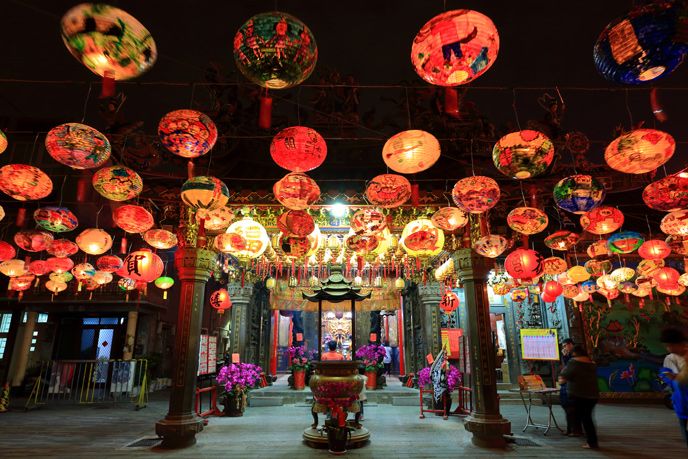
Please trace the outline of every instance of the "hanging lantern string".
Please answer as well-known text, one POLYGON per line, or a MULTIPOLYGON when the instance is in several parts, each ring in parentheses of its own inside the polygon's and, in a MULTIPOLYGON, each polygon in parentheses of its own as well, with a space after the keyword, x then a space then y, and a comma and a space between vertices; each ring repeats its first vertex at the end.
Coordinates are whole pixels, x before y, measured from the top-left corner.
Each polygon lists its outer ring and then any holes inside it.
POLYGON ((528 206, 525 195, 522 181, 519 181, 520 189, 523 202, 523 206, 526 207, 528 206))
POLYGON ((574 244, 572 248, 573 248, 574 256, 575 262, 576 260, 576 265, 579 265, 579 261, 577 255, 576 245, 574 244))
POLYGON ((31 153, 29 161, 29 165, 33 165, 33 161, 34 155, 36 148, 38 140, 40 133, 37 133, 34 137, 34 141, 32 146, 31 153))
POLYGON ((473 139, 472 137, 470 140, 470 153, 471 167, 472 175, 475 176, 474 164, 473 139))
POLYGON ((406 106, 407 116, 408 130, 412 129, 411 115, 410 104, 410 99, 409 97, 408 88, 405 88, 406 106))
POLYGON ((66 182, 67 176, 65 175, 63 179, 60 191, 60 198, 58 207, 62 207, 64 191, 64 187, 66 182))
POLYGON ((514 113, 517 126, 519 131, 521 131, 521 127, 519 119, 518 110, 517 112, 516 93, 516 88, 513 88, 512 91, 513 98, 512 101, 512 106, 514 113))
POLYGON ((103 204, 96 214, 95 225, 96 230, 98 228, 99 216, 104 207, 104 205, 103 204))
POLYGON ((648 232, 648 238, 651 239, 652 239, 652 232, 650 223, 647 214, 645 214, 645 219, 647 224, 648 232))
POLYGON ((86 116, 88 107, 88 102, 89 104, 93 84, 89 83, 85 100, 84 102, 82 116, 81 121, 82 125, 85 121, 86 116))
POLYGON ((628 88, 626 88, 625 93, 625 105, 626 109, 629 119, 630 124, 629 129, 633 129, 634 124, 629 102, 629 93, 628 88))

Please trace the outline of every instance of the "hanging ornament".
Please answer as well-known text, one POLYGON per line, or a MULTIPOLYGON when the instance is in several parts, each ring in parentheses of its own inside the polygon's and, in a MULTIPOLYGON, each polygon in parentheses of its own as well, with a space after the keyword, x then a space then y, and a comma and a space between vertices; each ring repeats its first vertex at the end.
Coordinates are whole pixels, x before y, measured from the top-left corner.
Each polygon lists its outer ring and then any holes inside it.
POLYGON ((589 294, 596 292, 598 288, 596 281, 591 280, 587 280, 581 284, 581 291, 582 291, 589 294))
POLYGON ((73 231, 78 225, 78 219, 70 210, 64 207, 43 207, 38 209, 34 212, 33 217, 38 227, 45 230, 60 233, 73 231))
POLYGON ((376 235, 383 231, 387 226, 387 218, 379 209, 371 208, 366 208, 357 211, 352 216, 350 220, 350 226, 352 231, 356 234, 364 236, 376 235))
POLYGON ((197 176, 189 179, 182 185, 181 192, 182 201, 188 206, 195 210, 200 209, 206 209, 211 210, 219 208, 223 206, 228 202, 229 196, 229 191, 225 183, 215 177, 209 176, 197 176))
POLYGON ((0 241, 0 261, 10 260, 16 256, 16 249, 10 244, 4 241, 0 241))
POLYGON ((567 270, 568 266, 565 260, 559 257, 548 257, 543 260, 543 274, 551 275, 552 276, 560 274, 567 270))
POLYGON ((73 169, 90 169, 98 167, 105 163, 110 158, 111 148, 109 140, 97 130, 89 126, 78 123, 65 123, 51 129, 46 136, 45 143, 46 150, 53 159, 73 169))
POLYGON ((643 260, 638 263, 636 270, 639 276, 651 276, 654 271, 665 266, 665 261, 661 259, 655 260, 643 260))
POLYGON ((149 249, 141 249, 130 253, 124 258, 122 267, 117 272, 118 275, 134 280, 148 283, 153 281, 162 275, 164 268, 164 263, 160 257, 149 249))
POLYGON ((123 260, 115 255, 103 255, 97 259, 96 264, 98 270, 109 273, 113 273, 119 270, 123 265, 123 260))
POLYGON ((530 207, 517 207, 510 211, 507 217, 507 225, 513 230, 519 233, 527 235, 531 235, 539 233, 547 227, 548 223, 548 217, 544 212, 536 208, 530 207))
POLYGON ((8 145, 8 141, 6 136, 4 132, 0 129, 0 154, 1 154, 5 151, 6 151, 8 145))
POLYGON ((634 292, 638 289, 638 287, 635 283, 628 281, 622 281, 618 286, 619 291, 622 293, 626 294, 630 294, 634 292))
POLYGON ((566 211, 578 214, 583 214, 591 210, 603 202, 606 193, 604 185, 590 175, 585 175, 579 174, 567 177, 561 180, 555 185, 553 193, 555 203, 560 208, 566 211))
POLYGON ((585 267, 583 266, 576 265, 567 270, 567 277, 575 283, 580 283, 586 281, 590 278, 591 274, 587 271, 585 267))
POLYGON ((495 166, 502 174, 515 179, 527 179, 543 174, 552 162, 554 157, 554 146, 550 139, 540 132, 532 130, 523 130, 508 134, 500 139, 493 148, 492 157, 495 166))
POLYGON ((45 288, 54 294, 57 294, 67 289, 67 284, 64 282, 60 282, 52 280, 50 280, 45 283, 45 288))
POLYGON ((157 249, 164 250, 170 249, 176 246, 178 242, 177 236, 172 232, 162 229, 151 229, 142 234, 142 236, 146 243, 157 249))
POLYGON ((315 228, 315 222, 308 212, 300 210, 290 210, 281 214, 276 221, 278 229, 284 234, 288 236, 307 237, 315 228))
MULTIPOLYGON (((686 287, 683 286, 677 283, 674 287, 670 288, 664 288, 659 286, 657 287, 657 291, 666 295, 671 296, 678 297, 682 295, 686 291, 686 287)), ((667 297, 667 304, 669 304, 669 301, 667 297)))
POLYGON ((77 236, 76 241, 79 248, 84 252, 90 255, 99 255, 109 250, 112 246, 112 238, 106 231, 96 228, 90 228, 85 230, 77 236))
POLYGON ((120 278, 117 285, 121 289, 125 291, 131 291, 135 289, 136 287, 136 281, 132 279, 126 278, 120 278))
POLYGON ((72 275, 78 280, 83 280, 92 277, 96 271, 94 267, 89 263, 81 263, 74 266, 71 271, 72 275))
POLYGON ((465 226, 468 222, 468 215, 460 209, 453 207, 445 207, 439 209, 432 215, 431 220, 434 226, 446 232, 451 233, 465 226))
POLYGON ((574 302, 582 303, 590 300, 590 296, 588 293, 580 291, 582 292, 579 293, 571 298, 574 302))
POLYGON ((675 148, 675 142, 672 136, 664 132, 652 129, 637 129, 618 137, 607 146, 604 156, 609 167, 620 172, 631 174, 641 174, 653 171, 664 164, 673 156, 675 148))
POLYGON ((649 184, 645 188, 642 195, 643 200, 647 206, 655 210, 666 212, 679 210, 688 207, 688 170, 682 170, 680 172, 667 176, 649 184))
POLYGON ((643 258, 652 260, 661 259, 665 258, 671 254, 671 249, 667 243, 661 240, 648 240, 643 243, 638 250, 638 254, 643 258))
POLYGON ((320 166, 324 161, 327 155, 327 146, 325 141, 319 133, 313 129, 301 126, 292 126, 281 130, 273 139, 270 146, 270 155, 277 165, 292 172, 307 172, 320 166))
POLYGON ((158 135, 163 146, 172 153, 178 156, 191 159, 199 157, 208 153, 216 143, 218 135, 216 126, 210 117, 198 111, 185 109, 168 112, 160 121, 158 127, 158 135))
POLYGON ((545 245, 549 248, 555 250, 562 251, 566 251, 574 247, 578 242, 581 236, 568 230, 561 230, 547 236, 544 240, 545 245))
POLYGON ((616 269, 615 269, 609 274, 612 279, 618 283, 622 283, 631 279, 635 276, 635 270, 631 268, 625 267, 621 267, 616 269))
POLYGON ((120 202, 131 199, 139 195, 143 188, 143 183, 141 177, 133 170, 123 166, 112 166, 102 168, 95 172, 92 178, 92 184, 94 188, 99 194, 107 199, 120 202))
POLYGON ((51 179, 42 171, 38 168, 32 166, 21 164, 9 164, 0 168, 0 191, 19 201, 37 200, 45 198, 52 192, 53 186, 51 179))
POLYGON ((455 185, 452 191, 452 197, 455 203, 461 210, 471 213, 483 213, 495 206, 500 198, 500 189, 496 181, 488 177, 482 176, 471 176, 459 180, 455 185))
POLYGON ((302 173, 289 173, 273 185, 273 193, 277 201, 285 207, 292 210, 304 210, 308 208, 320 198, 320 189, 314 180, 302 173))
POLYGON ((676 236, 688 236, 688 210, 683 209, 675 211, 669 213, 663 217, 660 223, 660 230, 666 234, 676 236))
POLYGON ((0 263, 0 272, 6 276, 11 277, 15 277, 22 276, 28 273, 28 270, 23 260, 15 259, 10 259, 0 263))
POLYGON ((409 256, 421 258, 436 256, 442 251, 444 244, 444 235, 443 231, 435 227, 430 220, 421 218, 411 221, 404 227, 399 244, 409 256))
POLYGON ((544 294, 547 294, 550 298, 555 298, 563 293, 563 288, 558 282, 554 281, 547 281, 544 286, 544 294))
POLYGON ((608 239, 608 248, 613 252, 623 254, 631 253, 639 248, 644 241, 644 239, 641 234, 633 231, 624 231, 611 235, 608 239))
POLYGON ((212 210, 200 208, 196 211, 196 220, 199 224, 202 219, 205 220, 204 225, 206 231, 210 234, 214 234, 225 231, 235 217, 234 213, 226 205, 212 210))
POLYGON ((110 283, 113 279, 113 277, 112 273, 104 271, 96 271, 94 275, 92 276, 92 280, 99 286, 105 285, 110 283))
POLYGON ((520 303, 526 300, 529 296, 527 288, 519 288, 511 290, 511 297, 512 301, 516 303, 520 303))
POLYGON ((666 244, 671 248, 672 252, 679 255, 688 256, 688 236, 669 235, 665 240, 666 244))
POLYGON ((399 207, 411 198, 412 191, 410 182, 404 176, 393 174, 383 174, 375 177, 368 183, 365 194, 368 200, 374 205, 384 208, 392 208, 399 207))
MULTIPOLYGON (((230 241, 223 240, 224 245, 221 251, 231 254, 242 261, 246 261, 260 257, 266 250, 270 243, 269 238, 265 229, 261 224, 246 216, 245 218, 230 225, 225 235, 229 235, 230 241)), ((217 237, 214 247, 218 247, 217 237)))
POLYGON ((113 210, 112 215, 113 220, 116 226, 128 233, 142 233, 151 228, 154 224, 153 216, 144 208, 140 206, 127 204, 119 207, 113 210))
POLYGON ((594 242, 588 246, 586 252, 590 258, 610 258, 613 254, 609 248, 607 239, 601 239, 594 242))
POLYGON ((223 315, 224 311, 230 309, 232 305, 228 291, 225 289, 219 289, 215 291, 210 295, 209 302, 211 306, 218 311, 218 314, 223 315))
POLYGON ((377 235, 359 235, 351 233, 345 238, 345 243, 347 248, 356 254, 360 256, 366 255, 374 251, 379 246, 381 238, 377 235))
POLYGON ((79 248, 77 244, 67 239, 55 239, 46 250, 49 255, 60 258, 70 257, 78 252, 79 248))
POLYGON ((14 241, 17 246, 22 249, 29 252, 39 252, 47 249, 53 243, 53 237, 51 233, 44 231, 34 230, 18 231, 14 237, 14 241))
POLYGON ((619 229, 624 224, 624 216, 622 212, 612 206, 601 205, 582 215, 580 221, 583 230, 593 234, 600 235, 611 233, 619 229))
POLYGON ((459 297, 452 291, 448 290, 448 291, 444 293, 439 303, 439 307, 445 314, 449 314, 455 311, 459 307, 460 303, 459 297))
POLYGON ((425 131, 419 130, 407 130, 394 135, 386 141, 382 151, 382 157, 386 165, 391 169, 396 172, 404 174, 414 174, 426 170, 436 163, 440 156, 441 152, 439 141, 431 134, 425 131))
POLYGON ((680 275, 680 273, 674 269, 670 267, 661 267, 651 273, 652 279, 657 283, 657 287, 660 288, 669 290, 677 288, 680 275))
POLYGON ((509 242, 507 239, 499 235, 486 235, 476 240, 473 244, 473 248, 479 255, 491 258, 495 258, 499 256, 508 248, 509 242))
POLYGON ((69 258, 63 258, 51 257, 46 260, 47 265, 50 271, 50 272, 60 274, 64 273, 68 273, 74 266, 74 262, 69 258))
POLYGON ((524 248, 517 248, 507 255, 504 266, 507 272, 511 277, 525 281, 529 281, 542 275, 544 267, 543 264, 543 257, 537 252, 533 250, 524 248))
POLYGON ((597 277, 602 276, 603 274, 611 272, 612 268, 612 263, 608 260, 602 260, 592 259, 594 260, 589 260, 584 263, 585 268, 592 276, 597 277))

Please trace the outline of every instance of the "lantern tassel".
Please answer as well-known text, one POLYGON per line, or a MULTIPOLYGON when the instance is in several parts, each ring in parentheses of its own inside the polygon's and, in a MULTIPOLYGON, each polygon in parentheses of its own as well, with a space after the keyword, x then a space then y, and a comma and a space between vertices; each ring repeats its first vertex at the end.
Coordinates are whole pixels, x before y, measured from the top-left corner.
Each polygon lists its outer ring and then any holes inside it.
POLYGON ((189 160, 187 164, 187 175, 189 179, 193 178, 195 175, 195 166, 192 160, 189 160))
POLYGON ((264 96, 263 94, 260 99, 259 114, 258 125, 260 129, 268 130, 271 128, 272 114, 272 105, 273 99, 267 95, 267 90, 264 96))
POLYGON ((458 92, 458 90, 452 87, 444 87, 444 113, 454 118, 458 119, 461 117, 459 107, 460 98, 458 92))
POLYGON ((167 300, 167 290, 164 290, 163 293, 163 300, 167 300))
POLYGON ((657 93, 657 88, 652 88, 650 92, 650 103, 652 110, 653 114, 658 121, 663 122, 667 121, 668 117, 659 101, 657 93))
POLYGON ((100 98, 107 98, 115 96, 115 84, 114 73, 111 71, 105 71, 102 77, 101 82, 101 93, 100 98))
POLYGON ((127 245, 128 245, 126 236, 123 236, 120 243, 120 253, 122 254, 126 254, 127 252, 127 245))
POLYGON ((411 185, 411 200, 412 204, 414 207, 418 207, 420 202, 419 191, 419 185, 415 183, 411 185))

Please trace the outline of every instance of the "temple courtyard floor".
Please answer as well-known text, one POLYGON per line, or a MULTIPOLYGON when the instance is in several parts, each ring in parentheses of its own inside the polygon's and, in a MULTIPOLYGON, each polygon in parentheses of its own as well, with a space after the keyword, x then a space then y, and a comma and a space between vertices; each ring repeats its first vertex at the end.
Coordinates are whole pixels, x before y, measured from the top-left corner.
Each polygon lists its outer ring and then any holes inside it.
MULTIPOLYGON (((196 445, 182 450, 165 450, 148 446, 128 446, 140 440, 155 439, 154 423, 165 415, 167 408, 166 393, 157 393, 146 408, 136 411, 130 404, 110 405, 47 405, 25 412, 17 402, 14 409, 0 415, 0 458, 27 457, 173 457, 292 458, 329 457, 328 451, 311 449, 302 442, 302 430, 311 422, 309 407, 303 403, 282 406, 248 407, 243 418, 210 417, 204 431, 198 435, 196 445)), ((502 414, 512 422, 512 430, 517 441, 504 450, 482 449, 471 445, 471 435, 464 429, 461 417, 452 416, 447 421, 431 414, 420 420, 417 407, 386 404, 372 404, 366 407, 364 425, 372 432, 369 445, 347 452, 349 457, 395 458, 501 457, 594 458, 687 458, 688 450, 680 435, 677 421, 673 412, 660 405, 599 405, 595 413, 600 440, 601 450, 593 451, 582 449, 583 439, 565 437, 554 429, 546 436, 532 428, 522 432, 526 420, 523 405, 509 404, 502 407, 502 414)), ((546 422, 546 407, 534 407, 535 421, 546 422)), ((562 423, 564 418, 560 407, 554 407, 557 418, 562 423)))

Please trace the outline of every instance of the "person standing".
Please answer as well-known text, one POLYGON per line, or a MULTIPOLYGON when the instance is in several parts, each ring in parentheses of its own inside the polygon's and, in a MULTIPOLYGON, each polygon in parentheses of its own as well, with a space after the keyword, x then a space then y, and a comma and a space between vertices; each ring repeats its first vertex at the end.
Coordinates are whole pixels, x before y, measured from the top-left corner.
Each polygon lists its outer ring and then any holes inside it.
MULTIPOLYGON (((567 436, 578 437, 582 435, 582 429, 580 421, 576 415, 575 408, 573 401, 569 399, 567 388, 567 384, 565 383, 560 384, 560 403, 566 414, 566 420, 567 424, 566 433, 567 436)), ((570 337, 562 341, 562 367, 565 367, 573 357, 572 352, 574 346, 574 342, 570 337)))
POLYGON ((597 370, 596 365, 590 358, 586 350, 581 345, 574 345, 572 352, 572 358, 561 372, 559 382, 567 384, 567 391, 569 399, 573 404, 576 415, 580 421, 585 432, 587 443, 582 447, 595 449, 599 447, 596 429, 594 423, 592 416, 594 408, 597 403, 599 396, 599 392, 597 380, 597 370))
POLYGON ((664 360, 664 366, 660 370, 659 374, 662 379, 671 389, 671 398, 672 406, 678 419, 681 433, 688 446, 688 369, 685 364, 685 357, 688 356, 688 339, 680 330, 673 328, 667 328, 662 331, 661 336, 661 340, 665 345, 669 353, 664 360))
POLYGON ((321 358, 322 361, 333 360, 344 360, 343 355, 336 351, 337 347, 337 341, 329 341, 327 344, 328 348, 328 352, 322 353, 321 358))
POLYGON ((384 344, 385 351, 386 353, 383 359, 383 363, 385 368, 385 374, 390 375, 391 373, 392 351, 389 341, 385 341, 384 344))

